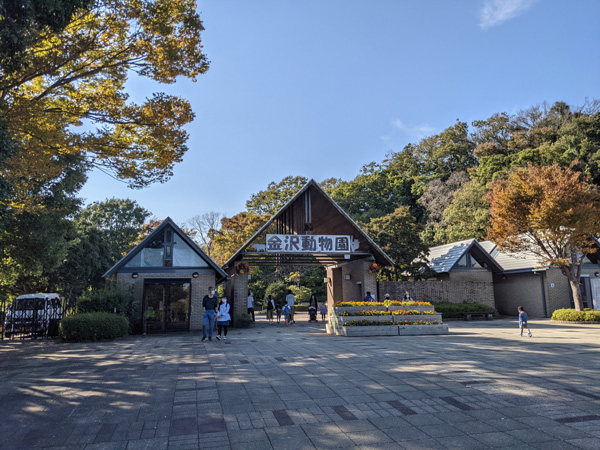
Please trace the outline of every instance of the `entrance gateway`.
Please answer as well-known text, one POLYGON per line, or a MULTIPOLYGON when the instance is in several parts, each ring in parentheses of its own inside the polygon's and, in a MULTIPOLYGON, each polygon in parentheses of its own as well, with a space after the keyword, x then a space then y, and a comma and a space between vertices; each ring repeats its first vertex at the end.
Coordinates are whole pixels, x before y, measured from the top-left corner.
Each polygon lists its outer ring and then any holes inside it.
POLYGON ((244 271, 245 266, 312 266, 319 265, 326 267, 327 303, 330 312, 336 302, 362 300, 368 291, 375 295, 377 291, 376 270, 371 270, 372 266, 392 266, 393 262, 377 245, 314 180, 311 180, 226 262, 223 267, 228 276, 225 291, 228 298, 233 300, 234 324, 236 316, 247 312, 247 303, 249 275, 244 271))
POLYGON ((238 316, 247 312, 248 281, 250 276, 242 269, 245 265, 306 266, 320 265, 326 267, 327 302, 330 311, 335 303, 344 300, 361 300, 369 290, 373 294, 377 293, 376 270, 370 270, 372 265, 389 266, 394 263, 326 193, 312 179, 221 267, 208 256, 168 217, 154 231, 103 275, 134 295, 134 309, 130 319, 134 333, 161 333, 173 331, 198 331, 202 329, 203 312, 202 301, 208 289, 226 281, 225 292, 232 305, 234 327, 238 316))

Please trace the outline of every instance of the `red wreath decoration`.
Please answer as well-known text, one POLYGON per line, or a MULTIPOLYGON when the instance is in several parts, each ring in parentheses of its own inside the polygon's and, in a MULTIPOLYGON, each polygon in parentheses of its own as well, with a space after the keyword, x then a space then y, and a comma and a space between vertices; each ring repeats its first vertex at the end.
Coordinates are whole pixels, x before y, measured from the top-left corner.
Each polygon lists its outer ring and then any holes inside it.
POLYGON ((382 266, 381 265, 376 263, 372 263, 369 267, 369 271, 372 273, 377 273, 382 270, 382 266))
POLYGON ((243 274, 249 272, 249 266, 245 263, 242 262, 242 263, 237 264, 236 269, 237 273, 243 274))

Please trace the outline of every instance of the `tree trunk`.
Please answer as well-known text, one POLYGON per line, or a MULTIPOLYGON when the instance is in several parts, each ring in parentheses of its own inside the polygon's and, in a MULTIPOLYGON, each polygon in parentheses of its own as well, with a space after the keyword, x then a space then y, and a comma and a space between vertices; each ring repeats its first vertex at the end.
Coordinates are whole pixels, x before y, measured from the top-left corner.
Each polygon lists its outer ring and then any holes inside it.
POLYGON ((583 311, 583 302, 581 293, 580 284, 576 277, 569 276, 569 282, 572 291, 575 309, 577 311, 583 311))

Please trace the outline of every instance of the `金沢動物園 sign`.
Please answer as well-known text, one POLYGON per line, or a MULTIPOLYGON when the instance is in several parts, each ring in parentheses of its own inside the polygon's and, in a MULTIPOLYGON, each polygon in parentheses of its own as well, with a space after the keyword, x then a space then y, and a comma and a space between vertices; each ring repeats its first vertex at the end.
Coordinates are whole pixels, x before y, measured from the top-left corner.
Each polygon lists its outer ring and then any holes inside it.
POLYGON ((351 253, 357 250, 359 245, 358 241, 354 240, 352 236, 346 235, 296 235, 274 234, 267 234, 266 243, 266 252, 271 253, 351 253))

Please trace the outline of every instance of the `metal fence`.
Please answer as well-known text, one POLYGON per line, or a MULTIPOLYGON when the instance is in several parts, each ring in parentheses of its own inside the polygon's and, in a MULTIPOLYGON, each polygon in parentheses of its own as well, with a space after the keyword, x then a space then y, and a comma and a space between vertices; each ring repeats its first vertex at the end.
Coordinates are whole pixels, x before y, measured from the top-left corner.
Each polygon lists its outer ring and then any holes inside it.
POLYGON ((63 316, 65 306, 62 300, 56 299, 48 299, 32 298, 18 301, 11 303, 5 300, 0 300, 0 340, 11 339, 50 339, 58 336, 59 323, 63 316))

